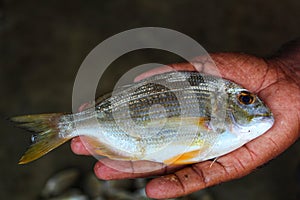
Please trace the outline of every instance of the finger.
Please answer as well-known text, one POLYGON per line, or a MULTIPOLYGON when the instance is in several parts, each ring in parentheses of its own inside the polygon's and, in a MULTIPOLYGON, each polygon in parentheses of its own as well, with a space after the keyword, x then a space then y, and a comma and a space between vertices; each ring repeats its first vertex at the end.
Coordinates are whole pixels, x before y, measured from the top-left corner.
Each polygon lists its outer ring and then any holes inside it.
POLYGON ((205 73, 216 76, 221 77, 221 75, 219 72, 218 68, 215 63, 213 59, 209 56, 200 56, 187 63, 178 63, 162 66, 161 67, 150 70, 141 74, 134 79, 135 82, 154 75, 168 72, 173 71, 196 71, 205 73))
POLYGON ((181 165, 180 167, 179 165, 175 166, 167 166, 161 163, 159 163, 148 161, 124 161, 112 160, 105 158, 95 164, 94 171, 97 177, 104 180, 122 179, 129 178, 137 178, 153 176, 161 175, 170 173, 184 167, 181 165))
POLYGON ((140 81, 141 80, 152 76, 158 74, 160 74, 172 71, 197 71, 197 70, 192 64, 188 63, 179 63, 177 64, 172 64, 163 66, 153 69, 141 74, 134 79, 134 82, 140 81))
POLYGON ((76 137, 71 140, 71 149, 75 154, 80 155, 91 155, 91 154, 88 150, 83 143, 80 138, 81 137, 83 137, 81 136, 79 137, 76 137))
MULTIPOLYGON (((273 143, 266 143, 261 146, 254 144, 249 146, 248 144, 231 153, 221 157, 216 162, 208 161, 195 164, 187 167, 174 173, 151 180, 146 187, 147 196, 151 198, 173 198, 189 194, 196 191, 218 184, 224 182, 242 177, 248 174, 256 168, 266 162, 265 158, 252 147, 260 147, 259 150, 265 152, 261 153, 264 154, 268 151, 272 151, 277 146, 273 143), (269 147, 266 149, 262 148, 269 147)), ((275 155, 271 155, 266 156, 270 159, 275 155)))
POLYGON ((264 163, 279 153, 277 144, 270 140, 268 142, 264 141, 260 143, 250 143, 227 155, 219 158, 216 162, 208 161, 195 164, 187 167, 174 173, 151 180, 146 187, 147 196, 158 199, 165 198, 173 198, 189 194, 191 193, 220 183, 239 178, 248 174, 258 166, 262 165, 264 163), (265 151, 261 154, 257 151, 265 151))
POLYGON ((173 198, 185 195, 222 182, 248 174, 252 170, 245 170, 240 163, 245 161, 243 160, 248 160, 249 153, 244 153, 241 151, 248 151, 244 149, 245 150, 240 150, 235 154, 239 154, 243 157, 240 158, 236 155, 225 156, 219 159, 212 164, 213 161, 208 161, 195 164, 187 167, 172 174, 164 176, 151 180, 146 187, 146 191, 147 195, 151 198, 173 198))

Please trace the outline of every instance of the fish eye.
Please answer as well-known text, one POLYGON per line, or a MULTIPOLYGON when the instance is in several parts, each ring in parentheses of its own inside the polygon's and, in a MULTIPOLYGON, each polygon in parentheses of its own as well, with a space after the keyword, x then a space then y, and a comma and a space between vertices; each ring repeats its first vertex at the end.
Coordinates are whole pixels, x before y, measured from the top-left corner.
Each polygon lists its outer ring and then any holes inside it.
POLYGON ((253 104, 255 101, 256 100, 255 95, 247 91, 241 91, 243 92, 239 93, 237 97, 239 102, 242 104, 246 105, 253 104))

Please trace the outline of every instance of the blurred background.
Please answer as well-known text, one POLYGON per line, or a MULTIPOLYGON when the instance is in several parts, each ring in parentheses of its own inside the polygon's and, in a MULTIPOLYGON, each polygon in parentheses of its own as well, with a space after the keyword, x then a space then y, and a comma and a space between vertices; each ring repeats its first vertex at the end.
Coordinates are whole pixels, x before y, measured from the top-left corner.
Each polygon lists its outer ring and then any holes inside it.
MULTIPOLYGON (((129 29, 147 26, 154 26, 174 29, 191 37, 201 44, 208 52, 243 52, 260 56, 271 55, 281 44, 300 36, 300 0, 264 0, 243 1, 237 0, 219 1, 215 0, 209 1, 174 0, 158 1, 126 1, 58 0, 32 1, 0 0, 0 90, 2 94, 0 100, 0 160, 0 199, 58 199, 61 194, 67 195, 73 192, 77 199, 130 199, 131 193, 143 188, 144 180, 113 182, 98 182, 91 177, 95 159, 90 157, 76 156, 71 152, 69 144, 64 145, 42 158, 27 165, 17 165, 18 160, 29 145, 30 133, 15 127, 7 118, 13 116, 25 114, 68 111, 72 111, 72 88, 77 71, 86 55, 98 44, 112 35, 129 29), (99 191, 99 187, 107 188, 116 187, 121 194, 113 193, 120 196, 110 196, 99 191), (46 183, 54 175, 56 190, 47 188, 46 183), (91 194, 97 190, 99 195, 91 194), (72 187, 72 192, 68 191, 72 187)), ((182 199, 231 200, 235 199, 256 200, 300 199, 300 145, 298 141, 280 156, 246 177, 207 189, 182 199)), ((134 51, 123 56, 114 62, 101 82, 100 93, 108 91, 112 88, 114 83, 123 72, 134 66, 151 62, 165 63, 178 62, 179 58, 169 53, 156 50, 134 51)))

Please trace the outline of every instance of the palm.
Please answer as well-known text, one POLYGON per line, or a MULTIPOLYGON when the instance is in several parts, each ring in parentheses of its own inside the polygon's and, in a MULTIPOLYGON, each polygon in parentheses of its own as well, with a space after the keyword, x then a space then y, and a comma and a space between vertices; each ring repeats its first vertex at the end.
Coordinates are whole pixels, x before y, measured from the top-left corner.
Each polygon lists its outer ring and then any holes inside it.
MULTIPOLYGON (((249 173, 254 169, 273 158, 290 146, 299 136, 300 124, 300 83, 299 74, 292 72, 284 63, 275 59, 265 60, 247 55, 241 54, 213 54, 211 55, 217 66, 222 76, 239 84, 251 91, 258 94, 273 112, 275 119, 275 124, 269 131, 258 138, 248 143, 242 147, 230 153, 219 158, 212 165, 212 161, 207 161, 186 166, 178 170, 169 168, 147 173, 132 173, 138 169, 145 166, 145 162, 123 162, 124 167, 127 165, 131 172, 121 172, 113 169, 99 161, 95 166, 95 172, 98 177, 102 179, 117 179, 143 177, 154 175, 163 175, 154 179, 149 182, 146 188, 147 195, 154 198, 169 198, 184 195, 203 188, 233 179, 241 177, 249 173), (170 174, 164 175, 167 171, 170 174)), ((72 148, 75 153, 82 154, 88 154, 77 137, 72 142, 72 148)), ((190 64, 179 64, 171 66, 178 70, 195 70, 190 64)), ((145 73, 138 78, 140 78, 164 71, 164 68, 145 73)), ((156 165, 156 163, 147 162, 147 166, 156 165)), ((113 163, 116 162, 120 165, 120 161, 109 161, 113 163)), ((209 69, 206 66, 204 73, 209 69)), ((286 63, 292 64, 292 60, 286 63)))

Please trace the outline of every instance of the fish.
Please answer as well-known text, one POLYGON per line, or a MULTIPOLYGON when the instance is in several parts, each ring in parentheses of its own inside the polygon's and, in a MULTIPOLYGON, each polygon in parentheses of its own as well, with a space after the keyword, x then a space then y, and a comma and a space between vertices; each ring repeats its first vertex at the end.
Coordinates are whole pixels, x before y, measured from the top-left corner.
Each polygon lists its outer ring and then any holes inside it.
POLYGON ((191 164, 215 158, 229 153, 261 135, 270 129, 274 122, 274 117, 270 110, 258 96, 232 81, 203 73, 186 71, 173 71, 151 76, 139 81, 118 87, 109 94, 96 100, 95 104, 80 112, 74 113, 59 113, 24 115, 10 118, 22 128, 35 132, 32 136, 32 143, 19 161, 19 164, 25 164, 37 159, 74 137, 80 136, 87 149, 94 155, 100 155, 115 160, 133 161, 144 160, 173 165, 191 164))

